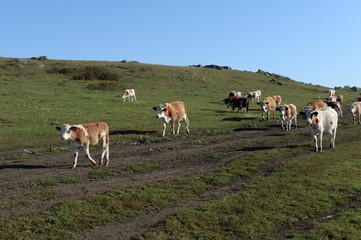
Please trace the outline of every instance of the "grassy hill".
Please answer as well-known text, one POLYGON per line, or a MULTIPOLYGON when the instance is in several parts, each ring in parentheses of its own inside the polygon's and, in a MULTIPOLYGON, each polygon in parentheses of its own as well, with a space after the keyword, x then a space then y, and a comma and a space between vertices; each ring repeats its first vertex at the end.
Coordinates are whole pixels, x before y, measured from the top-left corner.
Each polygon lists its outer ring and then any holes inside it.
MULTIPOLYGON (((22 59, 0 58, 0 99, 2 108, 0 118, 1 129, 0 134, 0 150, 22 148, 27 148, 57 145, 61 144, 58 134, 54 127, 65 122, 72 124, 101 121, 108 121, 111 131, 121 133, 132 133, 125 136, 117 135, 113 136, 111 140, 112 144, 128 144, 145 134, 153 141, 159 140, 161 124, 154 116, 152 108, 157 104, 177 100, 183 100, 188 106, 191 132, 200 133, 214 129, 221 129, 226 131, 231 128, 257 126, 264 123, 260 121, 261 115, 258 105, 251 103, 251 111, 247 113, 238 113, 225 112, 225 107, 219 105, 219 101, 225 98, 232 89, 243 92, 261 89, 263 96, 281 95, 285 103, 294 103, 299 108, 303 107, 308 100, 317 97, 325 98, 327 88, 320 86, 302 83, 277 74, 271 74, 263 71, 255 72, 232 70, 220 70, 201 67, 187 67, 152 65, 135 62, 124 62, 73 61, 51 60, 45 62, 34 59, 22 59), (134 88, 138 99, 136 103, 123 102, 120 96, 125 88, 134 88), (272 84, 271 80, 281 81, 284 85, 272 84)), ((338 89, 336 93, 345 95, 345 102, 350 102, 356 94, 352 89, 338 89)))

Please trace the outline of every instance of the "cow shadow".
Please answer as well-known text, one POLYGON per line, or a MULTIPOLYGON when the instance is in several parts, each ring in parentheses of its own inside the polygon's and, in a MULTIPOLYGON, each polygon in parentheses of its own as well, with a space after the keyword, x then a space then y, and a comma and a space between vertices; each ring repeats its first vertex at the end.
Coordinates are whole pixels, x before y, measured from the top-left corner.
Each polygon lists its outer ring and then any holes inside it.
POLYGON ((155 131, 147 131, 131 130, 115 130, 117 131, 112 131, 108 134, 111 135, 121 135, 138 134, 152 134, 157 132, 155 131))
POLYGON ((222 121, 242 121, 255 120, 259 118, 254 117, 248 117, 242 116, 238 117, 238 116, 236 117, 231 117, 223 118, 222 121))
POLYGON ((7 169, 27 169, 31 170, 36 169, 41 169, 50 168, 47 166, 38 165, 26 164, 2 164, 4 165, 0 165, 0 170, 7 169))

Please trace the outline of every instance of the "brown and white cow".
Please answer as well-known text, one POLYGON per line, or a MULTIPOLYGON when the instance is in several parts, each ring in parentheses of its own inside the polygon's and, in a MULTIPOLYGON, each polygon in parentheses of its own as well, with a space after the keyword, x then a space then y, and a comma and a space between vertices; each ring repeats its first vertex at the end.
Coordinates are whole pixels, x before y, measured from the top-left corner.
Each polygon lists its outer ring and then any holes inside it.
POLYGON ((244 96, 252 99, 252 101, 257 100, 255 101, 260 101, 261 95, 261 93, 262 95, 261 90, 255 90, 257 91, 249 92, 244 96))
POLYGON ((173 135, 179 134, 180 126, 180 122, 184 119, 187 133, 189 133, 189 120, 187 115, 187 111, 186 107, 184 103, 180 101, 177 101, 169 103, 165 103, 165 105, 159 105, 152 108, 156 111, 156 116, 157 118, 161 118, 163 121, 163 128, 162 135, 164 138, 166 129, 166 124, 170 122, 171 123, 172 131, 173 135), (174 126, 177 121, 178 126, 177 128, 177 132, 175 132, 174 127, 174 126))
POLYGON ((316 110, 319 109, 324 109, 328 108, 328 106, 324 101, 320 100, 313 100, 309 102, 308 102, 306 107, 300 113, 300 115, 304 115, 306 118, 306 125, 309 126, 310 124, 311 118, 311 113, 316 110))
POLYGON ((282 129, 287 131, 291 129, 292 121, 293 119, 295 123, 295 128, 297 128, 297 109, 295 105, 293 104, 284 104, 286 105, 278 106, 277 108, 280 112, 280 117, 281 125, 282 129), (284 124, 285 122, 286 127, 285 129, 284 124))
POLYGON ((256 103, 259 105, 260 105, 262 112, 262 120, 265 120, 264 115, 265 112, 267 115, 267 121, 269 120, 269 116, 272 111, 273 113, 273 119, 275 119, 275 111, 277 106, 276 102, 273 97, 267 97, 262 100, 263 101, 256 103))
POLYGON ((347 105, 347 106, 353 117, 353 124, 356 124, 356 117, 358 118, 357 122, 359 123, 357 124, 361 124, 361 102, 354 102, 352 103, 347 105))
POLYGON ((273 96, 273 97, 276 103, 276 105, 280 105, 282 102, 282 97, 280 95, 277 95, 273 96))
POLYGON ((69 141, 71 142, 74 148, 74 163, 72 168, 76 168, 77 162, 79 149, 82 148, 85 150, 86 156, 95 166, 97 162, 90 156, 89 149, 89 145, 96 145, 101 138, 103 144, 102 151, 101 160, 99 165, 103 165, 104 155, 106 158, 106 163, 104 164, 106 167, 109 163, 109 129, 107 123, 103 122, 99 122, 97 123, 84 124, 74 125, 70 125, 65 123, 61 126, 56 127, 57 130, 60 131, 62 140, 69 141))
POLYGON ((125 90, 122 97, 124 101, 124 103, 127 98, 129 101, 133 101, 133 100, 137 101, 135 93, 135 90, 133 89, 125 89, 125 90))
POLYGON ((330 144, 330 148, 334 148, 335 146, 336 133, 337 129, 338 120, 338 116, 337 112, 333 109, 329 107, 325 109, 319 109, 312 112, 311 111, 310 120, 311 133, 314 139, 315 145, 315 151, 322 151, 322 146, 323 134, 328 132, 331 136, 330 144))
POLYGON ((307 106, 309 106, 313 109, 311 110, 314 110, 322 108, 327 108, 328 106, 324 101, 320 100, 313 100, 309 102, 308 101, 307 106))
POLYGON ((243 94, 239 91, 231 91, 228 96, 229 97, 241 97, 242 95, 243 94))

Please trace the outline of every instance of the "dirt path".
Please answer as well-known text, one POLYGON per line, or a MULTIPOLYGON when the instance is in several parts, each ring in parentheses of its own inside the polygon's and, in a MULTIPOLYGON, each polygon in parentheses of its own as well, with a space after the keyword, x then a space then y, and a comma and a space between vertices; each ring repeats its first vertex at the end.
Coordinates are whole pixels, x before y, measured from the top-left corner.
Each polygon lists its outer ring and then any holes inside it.
MULTIPOLYGON (((304 140, 312 144, 308 129, 302 127, 291 132, 285 132, 281 131, 278 124, 271 124, 267 127, 256 129, 237 129, 229 134, 219 135, 191 135, 184 140, 164 141, 159 143, 133 146, 111 147, 111 156, 110 167, 92 167, 90 162, 83 157, 79 159, 77 169, 70 169, 72 162, 72 153, 44 155, 27 159, 9 160, 3 161, 0 166, 0 201, 3 205, 0 209, 0 218, 7 219, 26 213, 43 211, 65 200, 80 199, 96 194, 130 186, 139 186, 149 183, 164 180, 169 180, 201 172, 211 171, 226 163, 256 151, 261 151, 267 147, 281 147, 282 143, 276 143, 271 146, 265 146, 262 142, 270 138, 286 136, 290 134, 300 134, 304 140), (57 183, 49 189, 56 194, 50 198, 42 196, 46 188, 33 184, 40 178, 56 179, 65 176, 78 179, 75 183, 67 184, 57 183), (132 173, 120 170, 120 164, 141 163, 155 163, 159 168, 142 173, 132 173), (98 180, 91 179, 88 174, 96 169, 108 172, 110 177, 98 180), (244 151, 235 150, 235 146, 244 146, 244 151)), ((147 214, 129 220, 123 223, 111 223, 100 228, 88 230, 80 234, 80 238, 91 239, 129 239, 136 237, 154 227, 167 217, 181 210, 198 205, 202 202, 219 198, 240 188, 245 180, 240 178, 230 185, 224 186, 174 206, 154 210, 147 214)), ((254 174, 257 175, 267 174, 278 168, 283 163, 279 160, 274 162, 254 174)), ((93 150, 94 157, 98 157, 95 152, 101 152, 93 150)))

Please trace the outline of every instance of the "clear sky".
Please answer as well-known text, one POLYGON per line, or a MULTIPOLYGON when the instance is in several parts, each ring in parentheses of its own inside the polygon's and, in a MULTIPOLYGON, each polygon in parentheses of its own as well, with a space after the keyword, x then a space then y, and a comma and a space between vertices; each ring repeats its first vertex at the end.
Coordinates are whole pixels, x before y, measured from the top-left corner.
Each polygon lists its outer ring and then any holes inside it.
POLYGON ((221 1, 209 0, 183 0, 179 1, 165 0, 48 0, 3 0, 0 9, 1 34, 0 41, 0 56, 22 58, 45 55, 52 59, 79 60, 136 61, 153 64, 184 66, 199 64, 203 65, 214 64, 231 67, 238 70, 255 71, 259 69, 289 77, 298 81, 330 87, 356 86, 361 87, 361 6, 361 0, 225 0, 221 1))

